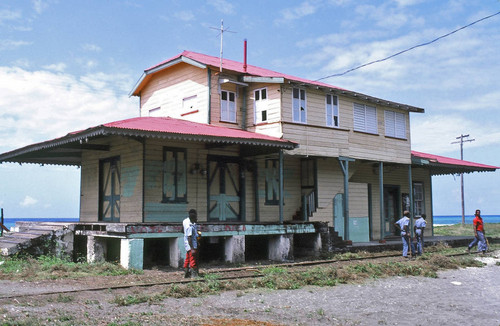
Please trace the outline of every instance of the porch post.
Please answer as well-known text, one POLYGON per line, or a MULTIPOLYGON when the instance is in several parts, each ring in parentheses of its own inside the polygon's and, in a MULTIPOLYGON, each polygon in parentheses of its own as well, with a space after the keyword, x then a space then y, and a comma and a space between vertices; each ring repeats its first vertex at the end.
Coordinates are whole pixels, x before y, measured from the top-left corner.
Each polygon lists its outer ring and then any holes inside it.
POLYGON ((349 185, 348 187, 349 179, 349 162, 354 162, 355 160, 351 158, 343 157, 339 157, 339 162, 343 172, 344 176, 344 194, 343 198, 344 214, 344 240, 349 240, 349 204, 348 206, 349 200, 349 185))
POLYGON ((379 162, 379 190, 380 196, 379 194, 380 202, 380 232, 380 240, 384 239, 385 235, 384 218, 385 220, 384 211, 385 213, 384 200, 384 189, 383 166, 383 162, 379 162))
POLYGON ((279 221, 281 225, 284 221, 283 214, 284 189, 283 172, 283 151, 281 148, 279 151, 279 221))
POLYGON ((410 163, 408 171, 409 192, 410 208, 410 210, 409 208, 410 216, 410 232, 412 237, 414 236, 413 223, 414 210, 413 195, 412 176, 412 167, 410 163))

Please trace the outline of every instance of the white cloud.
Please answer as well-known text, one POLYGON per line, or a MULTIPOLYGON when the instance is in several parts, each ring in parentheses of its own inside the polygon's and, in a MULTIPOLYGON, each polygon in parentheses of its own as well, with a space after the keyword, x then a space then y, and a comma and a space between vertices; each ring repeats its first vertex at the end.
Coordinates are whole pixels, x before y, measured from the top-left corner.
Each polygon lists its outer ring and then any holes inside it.
POLYGON ((228 1, 224 0, 208 0, 207 2, 208 4, 213 6, 216 10, 224 14, 233 14, 235 13, 235 9, 233 4, 228 1))
POLYGON ((195 15, 190 11, 182 11, 174 13, 174 16, 178 19, 186 22, 191 21, 192 21, 195 19, 195 15))
POLYGON ((10 50, 14 50, 20 47, 29 45, 33 44, 31 42, 21 41, 23 40, 18 40, 2 39, 4 40, 0 40, 0 51, 10 50))
POLYGON ((92 52, 101 52, 102 48, 95 44, 91 44, 87 43, 82 45, 82 49, 85 51, 92 52))
POLYGON ((20 19, 21 19, 22 16, 20 11, 16 11, 4 9, 1 9, 0 12, 0 24, 1 24, 8 21, 16 21, 20 19))
POLYGON ((30 144, 51 139, 64 135, 69 132, 79 130, 108 122, 137 116, 138 109, 137 98, 128 98, 128 92, 133 82, 133 78, 123 74, 107 75, 103 73, 88 75, 78 78, 69 74, 44 70, 36 71, 30 71, 20 68, 0 67, 0 138, 2 142, 0 146, 1 152, 21 147, 30 144))
POLYGON ((28 195, 26 195, 24 199, 19 204, 24 207, 32 206, 36 204, 39 201, 28 195))
POLYGON ((62 63, 58 63, 56 64, 52 64, 44 66, 43 67, 44 69, 57 72, 63 72, 66 68, 66 64, 62 63))
POLYGON ((42 0, 33 0, 33 8, 37 14, 41 14, 48 6, 47 2, 42 0))
POLYGON ((303 1, 299 6, 290 8, 283 9, 280 13, 282 16, 275 20, 275 24, 279 24, 286 23, 314 14, 318 10, 319 6, 318 1, 303 1))

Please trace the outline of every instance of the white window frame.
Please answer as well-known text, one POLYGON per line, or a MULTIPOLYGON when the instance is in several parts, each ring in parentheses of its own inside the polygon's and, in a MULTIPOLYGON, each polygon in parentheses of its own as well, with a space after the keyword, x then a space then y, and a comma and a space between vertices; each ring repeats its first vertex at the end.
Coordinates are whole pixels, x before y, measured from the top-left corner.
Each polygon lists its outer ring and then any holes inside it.
POLYGON ((403 139, 407 139, 406 116, 404 113, 387 110, 386 109, 384 114, 385 122, 385 136, 403 139))
POLYGON ((236 93, 231 91, 223 90, 221 90, 220 100, 221 106, 220 117, 221 121, 236 123, 236 93), (223 100, 223 94, 226 94, 226 100, 223 100), (234 100, 232 101, 230 100, 231 96, 232 95, 234 100))
POLYGON ((413 182, 413 197, 414 205, 413 212, 415 216, 421 216, 425 211, 425 201, 424 186, 423 182, 413 182))
POLYGON ((326 126, 333 127, 339 127, 339 109, 338 96, 331 94, 326 94, 325 99, 325 106, 326 122, 326 126), (330 105, 328 102, 330 97, 330 105))
POLYGON ((353 122, 354 120, 353 129, 356 131, 364 132, 374 134, 378 134, 377 111, 376 107, 366 105, 357 103, 353 103, 353 122))
POLYGON ((254 92, 254 123, 257 124, 264 122, 267 122, 268 118, 267 114, 268 112, 268 96, 269 94, 266 86, 265 88, 255 89, 254 92), (265 91, 265 98, 263 98, 262 93, 263 95, 263 91, 265 91))
POLYGON ((297 88, 292 88, 292 121, 299 123, 307 123, 307 97, 305 89, 297 88), (299 97, 295 97, 297 91, 299 97))

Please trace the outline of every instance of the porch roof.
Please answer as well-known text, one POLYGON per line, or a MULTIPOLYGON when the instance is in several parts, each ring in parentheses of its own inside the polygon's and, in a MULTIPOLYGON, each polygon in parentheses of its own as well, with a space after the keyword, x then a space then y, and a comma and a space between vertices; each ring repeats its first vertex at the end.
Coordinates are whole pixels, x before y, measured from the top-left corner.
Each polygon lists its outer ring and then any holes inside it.
POLYGON ((493 166, 457 159, 425 153, 415 151, 411 151, 413 165, 422 166, 429 169, 432 175, 441 175, 465 173, 480 172, 493 172, 500 168, 500 167, 493 166))
MULTIPOLYGON (((345 89, 322 82, 294 76, 251 65, 244 67, 244 63, 223 58, 222 65, 223 70, 239 74, 241 78, 252 77, 261 77, 273 79, 275 82, 286 83, 295 83, 304 86, 309 86, 328 90, 334 93, 343 95, 360 100, 372 101, 375 105, 380 104, 411 112, 423 113, 425 109, 417 107, 395 102, 385 100, 345 89)), ((130 93, 129 96, 139 96, 143 88, 154 74, 182 62, 204 69, 208 67, 216 68, 220 68, 220 58, 190 51, 183 51, 182 53, 151 67, 146 69, 130 93)))
POLYGON ((257 153, 260 149, 264 152, 276 152, 280 149, 288 150, 298 147, 297 143, 282 139, 252 132, 198 123, 166 117, 137 117, 108 123, 89 128, 84 130, 72 132, 62 137, 26 146, 15 150, 0 154, 0 162, 36 163, 41 164, 81 165, 81 156, 83 150, 108 151, 109 145, 90 143, 89 140, 110 136, 120 136, 144 138, 157 138, 174 140, 200 142, 218 146, 239 145, 251 152, 257 153))

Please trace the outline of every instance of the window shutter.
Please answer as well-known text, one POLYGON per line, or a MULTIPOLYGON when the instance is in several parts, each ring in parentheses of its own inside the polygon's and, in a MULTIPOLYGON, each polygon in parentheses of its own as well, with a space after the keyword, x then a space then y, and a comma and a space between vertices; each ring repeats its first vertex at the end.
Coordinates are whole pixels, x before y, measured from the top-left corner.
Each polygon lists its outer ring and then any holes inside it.
POLYGON ((356 103, 354 103, 354 130, 359 131, 365 131, 365 110, 364 106, 356 103))
POLYGON ((394 137, 395 135, 395 118, 394 116, 395 112, 391 111, 385 111, 385 135, 390 137, 394 137))
POLYGON ((366 132, 377 134, 378 132, 376 109, 375 107, 367 106, 366 107, 366 118, 365 116, 366 124, 366 132))
POLYGON ((395 137, 400 138, 406 139, 406 122, 405 115, 402 113, 395 113, 395 137))

